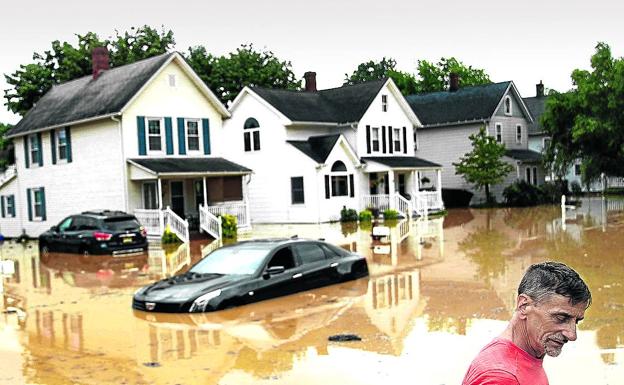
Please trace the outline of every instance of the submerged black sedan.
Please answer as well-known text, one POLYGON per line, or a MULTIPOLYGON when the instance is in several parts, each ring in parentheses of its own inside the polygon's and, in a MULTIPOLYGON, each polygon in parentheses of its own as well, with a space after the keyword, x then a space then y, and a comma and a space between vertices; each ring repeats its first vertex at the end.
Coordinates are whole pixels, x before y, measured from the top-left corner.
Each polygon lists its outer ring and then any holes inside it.
POLYGON ((132 305, 134 309, 153 312, 201 312, 212 311, 277 297, 353 279, 368 276, 368 267, 365 258, 320 240, 295 239, 272 239, 245 241, 217 249, 196 264, 186 273, 156 282, 137 291, 134 296, 132 305))

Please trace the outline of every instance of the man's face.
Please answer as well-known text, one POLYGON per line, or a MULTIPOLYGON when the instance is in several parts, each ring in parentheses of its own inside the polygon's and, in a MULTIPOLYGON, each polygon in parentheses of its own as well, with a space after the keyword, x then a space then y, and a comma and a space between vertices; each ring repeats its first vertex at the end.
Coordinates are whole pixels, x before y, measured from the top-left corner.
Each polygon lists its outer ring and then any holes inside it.
POLYGON ((573 341, 577 339, 576 329, 577 323, 583 319, 587 304, 583 303, 572 305, 567 297, 558 294, 554 294, 538 302, 531 301, 527 307, 525 312, 527 325, 527 331, 529 339, 529 344, 539 358, 546 354, 552 357, 558 356, 561 352, 563 345, 569 341, 573 341))

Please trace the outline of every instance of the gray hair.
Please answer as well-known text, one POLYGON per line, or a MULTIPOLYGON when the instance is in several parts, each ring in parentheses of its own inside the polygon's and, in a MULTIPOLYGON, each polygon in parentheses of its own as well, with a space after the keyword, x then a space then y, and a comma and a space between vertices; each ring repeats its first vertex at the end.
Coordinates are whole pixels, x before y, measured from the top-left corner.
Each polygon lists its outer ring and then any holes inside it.
POLYGON ((544 262, 530 266, 522 279, 518 288, 518 295, 525 294, 537 302, 547 298, 554 294, 558 294, 567 297, 572 305, 580 303, 586 303, 588 308, 591 303, 591 294, 589 289, 577 272, 563 263, 553 262, 544 262))

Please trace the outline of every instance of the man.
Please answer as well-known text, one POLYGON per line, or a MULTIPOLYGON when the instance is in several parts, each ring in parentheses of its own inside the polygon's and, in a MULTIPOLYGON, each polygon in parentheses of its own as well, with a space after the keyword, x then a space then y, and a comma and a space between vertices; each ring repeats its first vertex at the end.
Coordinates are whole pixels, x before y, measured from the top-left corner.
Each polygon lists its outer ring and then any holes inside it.
POLYGON ((518 289, 516 308, 511 320, 503 333, 483 348, 471 364, 464 378, 462 385, 548 385, 548 380, 542 365, 543 359, 546 354, 552 357, 559 355, 565 342, 576 340, 576 324, 584 318, 585 311, 591 303, 591 294, 586 284, 574 270, 562 263, 546 262, 530 266, 522 279, 518 289))

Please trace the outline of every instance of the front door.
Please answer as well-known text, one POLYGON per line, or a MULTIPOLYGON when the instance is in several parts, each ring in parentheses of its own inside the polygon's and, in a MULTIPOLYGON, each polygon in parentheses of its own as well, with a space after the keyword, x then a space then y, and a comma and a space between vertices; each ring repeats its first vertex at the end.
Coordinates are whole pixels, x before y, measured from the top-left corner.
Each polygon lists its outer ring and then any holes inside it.
POLYGON ((185 218, 184 211, 185 213, 184 206, 184 185, 182 181, 170 181, 171 197, 171 208, 176 214, 182 218, 185 218))

